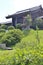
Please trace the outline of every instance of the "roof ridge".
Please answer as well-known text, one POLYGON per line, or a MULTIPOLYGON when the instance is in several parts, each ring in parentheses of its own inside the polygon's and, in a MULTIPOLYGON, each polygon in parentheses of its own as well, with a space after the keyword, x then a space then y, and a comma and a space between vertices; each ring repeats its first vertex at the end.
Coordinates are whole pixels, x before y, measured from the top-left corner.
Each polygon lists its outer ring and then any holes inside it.
POLYGON ((15 12, 17 13, 28 10, 35 8, 41 7, 42 9, 42 6, 41 5, 33 7, 23 10, 15 12))

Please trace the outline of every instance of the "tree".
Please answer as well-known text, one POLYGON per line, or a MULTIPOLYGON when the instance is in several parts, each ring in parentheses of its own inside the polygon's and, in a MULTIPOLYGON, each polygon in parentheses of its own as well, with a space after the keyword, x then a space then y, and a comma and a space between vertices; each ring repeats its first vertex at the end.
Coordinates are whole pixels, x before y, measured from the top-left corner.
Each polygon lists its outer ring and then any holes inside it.
POLYGON ((30 27, 32 24, 32 19, 30 15, 27 15, 25 19, 25 21, 28 29, 29 27, 30 29, 30 27))
POLYGON ((36 18, 33 24, 34 27, 38 26, 39 29, 42 29, 43 27, 43 20, 40 18, 36 18))

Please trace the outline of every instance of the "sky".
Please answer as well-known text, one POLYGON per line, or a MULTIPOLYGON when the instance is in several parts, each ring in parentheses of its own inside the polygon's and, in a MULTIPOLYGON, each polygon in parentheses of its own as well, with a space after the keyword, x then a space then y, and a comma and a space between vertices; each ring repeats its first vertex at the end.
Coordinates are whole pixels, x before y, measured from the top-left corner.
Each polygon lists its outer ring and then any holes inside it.
POLYGON ((10 20, 12 19, 6 19, 5 17, 9 15, 13 14, 18 11, 30 8, 37 6, 42 5, 43 8, 43 0, 0 0, 0 22, 5 22, 10 20))

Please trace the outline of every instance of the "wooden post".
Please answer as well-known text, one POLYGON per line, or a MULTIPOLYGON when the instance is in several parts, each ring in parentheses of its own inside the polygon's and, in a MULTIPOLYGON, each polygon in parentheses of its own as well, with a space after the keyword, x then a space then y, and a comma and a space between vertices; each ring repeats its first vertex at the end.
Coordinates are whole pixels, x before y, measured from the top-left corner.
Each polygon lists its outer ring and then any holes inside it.
POLYGON ((17 22, 17 18, 16 16, 15 25, 16 27, 17 22))
POLYGON ((13 26, 15 26, 16 18, 12 18, 12 22, 13 26))

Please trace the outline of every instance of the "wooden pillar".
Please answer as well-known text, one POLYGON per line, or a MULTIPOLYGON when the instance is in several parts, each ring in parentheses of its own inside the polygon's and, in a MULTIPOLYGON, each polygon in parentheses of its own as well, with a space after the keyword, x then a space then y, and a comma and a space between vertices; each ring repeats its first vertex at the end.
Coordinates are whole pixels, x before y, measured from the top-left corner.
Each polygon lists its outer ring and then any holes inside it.
POLYGON ((15 27, 17 23, 17 16, 15 19, 15 27))
POLYGON ((13 26, 16 26, 17 22, 17 17, 14 18, 13 16, 12 20, 13 26))
POLYGON ((12 23, 14 27, 15 25, 15 18, 12 18, 12 23))

